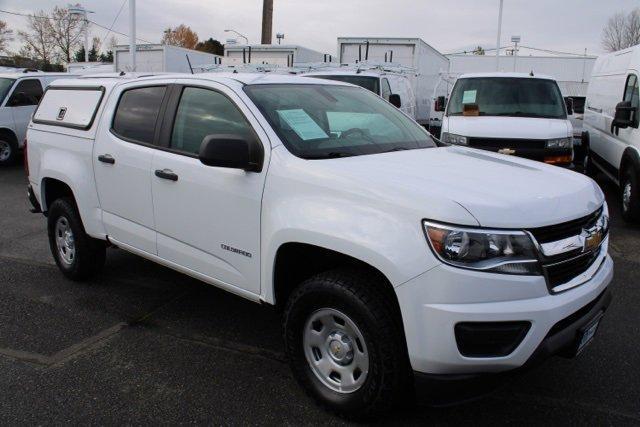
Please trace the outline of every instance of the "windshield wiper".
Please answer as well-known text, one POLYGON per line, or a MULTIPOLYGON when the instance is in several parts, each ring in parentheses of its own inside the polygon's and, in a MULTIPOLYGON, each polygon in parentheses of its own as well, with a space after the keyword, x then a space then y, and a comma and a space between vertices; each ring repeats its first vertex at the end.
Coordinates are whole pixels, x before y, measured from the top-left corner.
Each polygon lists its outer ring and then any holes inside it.
POLYGON ((399 151, 410 150, 414 148, 406 147, 398 146, 400 147, 396 147, 389 150, 383 151, 383 153, 386 153, 399 151))
POLYGON ((354 156, 354 154, 353 153, 345 152, 330 152, 325 154, 320 154, 308 155, 304 157, 307 159, 323 159, 336 158, 340 158, 354 156))

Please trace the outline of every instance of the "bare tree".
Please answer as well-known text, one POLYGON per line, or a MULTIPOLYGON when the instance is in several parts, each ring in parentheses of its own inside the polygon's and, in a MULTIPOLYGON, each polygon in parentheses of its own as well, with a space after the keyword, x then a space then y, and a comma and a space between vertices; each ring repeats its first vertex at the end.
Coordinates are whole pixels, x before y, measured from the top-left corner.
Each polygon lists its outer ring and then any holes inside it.
POLYGON ((612 52, 627 48, 635 45, 640 44, 640 8, 636 8, 627 15, 621 12, 617 13, 610 17, 602 33, 602 46, 608 51, 612 52))
POLYGON ((52 63, 56 56, 56 46, 50 30, 49 15, 42 10, 27 17, 27 27, 28 31, 19 31, 18 34, 24 44, 23 52, 31 52, 32 56, 47 65, 52 63))
POLYGON ((10 39, 11 31, 9 30, 6 22, 0 20, 0 52, 6 52, 7 50, 7 44, 10 39))
POLYGON ((80 45, 82 35, 86 25, 82 17, 78 15, 70 14, 67 9, 55 6, 51 14, 51 19, 46 19, 47 27, 46 31, 48 31, 55 44, 60 50, 67 63, 71 62, 71 58, 74 50, 80 45))

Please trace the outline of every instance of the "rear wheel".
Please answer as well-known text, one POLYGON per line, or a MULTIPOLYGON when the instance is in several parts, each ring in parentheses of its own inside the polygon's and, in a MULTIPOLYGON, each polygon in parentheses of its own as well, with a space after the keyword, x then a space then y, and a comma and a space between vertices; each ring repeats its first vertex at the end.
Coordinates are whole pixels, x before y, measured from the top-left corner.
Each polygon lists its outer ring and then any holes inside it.
POLYGON ((315 276, 301 284, 292 294, 287 304, 284 325, 285 346, 295 377, 308 394, 326 408, 344 417, 355 419, 367 419, 384 412, 401 403, 410 390, 411 378, 403 331, 391 304, 379 290, 386 283, 379 283, 382 279, 370 273, 346 270, 337 270, 315 276))
POLYGON ((69 198, 61 198, 54 201, 48 211, 48 229, 50 248, 56 263, 65 276, 73 280, 83 280, 88 278, 99 271, 104 266, 106 251, 106 246, 103 241, 91 238, 85 232, 74 202, 69 198))
POLYGON ((17 143, 9 139, 0 139, 0 166, 6 166, 14 164, 18 153, 18 148, 17 143))
POLYGON ((621 197, 622 203, 622 215, 624 220, 628 222, 640 222, 640 189, 638 186, 638 173, 634 167, 629 167, 624 170, 620 184, 621 197))

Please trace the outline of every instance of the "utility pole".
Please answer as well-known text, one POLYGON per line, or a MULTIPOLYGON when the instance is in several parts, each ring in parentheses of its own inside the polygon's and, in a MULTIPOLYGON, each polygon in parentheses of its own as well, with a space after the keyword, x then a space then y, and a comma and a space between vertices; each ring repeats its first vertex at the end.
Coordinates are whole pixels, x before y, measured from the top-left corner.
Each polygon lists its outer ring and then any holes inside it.
POLYGON ((129 0, 129 18, 130 46, 129 45, 130 53, 130 57, 131 71, 136 71, 136 31, 135 0, 129 0))
POLYGON ((272 30, 273 8, 273 0, 263 0, 262 30, 261 41, 262 44, 272 44, 272 30))
POLYGON ((503 7, 503 0, 500 0, 499 6, 498 27, 497 35, 496 50, 496 71, 500 71, 499 64, 499 60, 501 36, 502 17, 503 7))

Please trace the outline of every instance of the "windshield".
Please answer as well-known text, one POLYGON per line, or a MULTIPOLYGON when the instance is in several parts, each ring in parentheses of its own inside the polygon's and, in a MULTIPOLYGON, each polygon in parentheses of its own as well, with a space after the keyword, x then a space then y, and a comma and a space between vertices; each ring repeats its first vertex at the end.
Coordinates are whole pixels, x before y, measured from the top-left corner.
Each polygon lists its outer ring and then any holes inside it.
POLYGON ((0 78, 0 103, 2 103, 8 92, 12 86, 15 81, 15 79, 4 78, 0 78))
POLYGON ((244 90, 264 115, 285 145, 294 155, 309 159, 319 159, 383 153, 384 152, 435 147, 434 141, 422 127, 404 115, 396 108, 379 97, 360 88, 334 85, 300 84, 260 84, 245 86, 244 90))
POLYGON ((379 79, 376 77, 367 76, 347 75, 314 75, 308 77, 330 80, 339 81, 356 85, 364 88, 378 95, 380 94, 379 85, 379 79))
POLYGON ((464 78, 457 81, 451 95, 447 111, 448 116, 459 115, 502 116, 553 118, 562 119, 566 118, 564 102, 556 82, 552 80, 524 78, 488 77, 486 78, 464 78))

